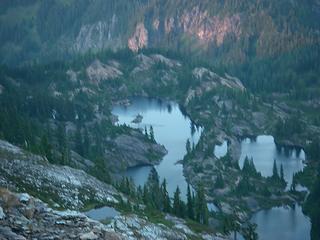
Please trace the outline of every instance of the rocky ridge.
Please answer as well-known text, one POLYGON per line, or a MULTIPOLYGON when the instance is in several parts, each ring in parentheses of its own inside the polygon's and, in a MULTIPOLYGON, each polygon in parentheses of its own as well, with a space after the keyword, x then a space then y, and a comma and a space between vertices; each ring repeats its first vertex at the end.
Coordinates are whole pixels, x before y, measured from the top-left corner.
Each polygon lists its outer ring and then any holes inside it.
POLYGON ((175 50, 183 50, 193 55, 201 55, 213 59, 217 58, 223 62, 242 62, 249 58, 251 52, 258 56, 274 56, 301 47, 319 43, 319 24, 314 22, 318 16, 319 3, 315 0, 310 2, 300 1, 285 2, 287 12, 279 11, 284 7, 277 1, 270 1, 266 3, 257 1, 239 2, 233 2, 207 1, 203 2, 179 0, 174 2, 166 0, 138 1, 113 0, 109 3, 99 0, 94 2, 80 1, 65 1, 49 2, 35 1, 24 3, 8 1, 3 4, 3 10, 0 15, 1 35, 1 43, 0 54, 5 57, 0 61, 10 64, 27 61, 35 58, 41 60, 64 58, 80 53, 96 52, 106 49, 116 49, 128 47, 134 51, 144 48, 160 47, 175 50), (55 27, 59 20, 65 28, 55 27), (24 32, 23 39, 15 32, 24 32))
POLYGON ((224 237, 206 233, 199 234, 194 232, 187 226, 183 220, 167 215, 166 220, 171 222, 172 226, 169 227, 163 224, 155 223, 150 222, 147 217, 140 217, 134 214, 116 216, 109 224, 104 224, 89 218, 82 213, 68 210, 64 211, 60 211, 54 210, 41 201, 25 193, 21 194, 14 193, 4 188, 0 188, 0 239, 13 240, 40 239, 69 239, 92 240, 98 239, 119 240, 126 240, 143 239, 147 240, 158 239, 186 240, 191 238, 198 239, 218 240, 229 239, 224 237))
POLYGON ((0 140, 0 154, 1 158, 0 165, 0 171, 1 173, 0 182, 2 186, 12 186, 16 189, 22 191, 31 191, 47 199, 53 205, 71 209, 81 209, 84 205, 90 201, 102 202, 117 203, 117 198, 122 195, 111 186, 100 181, 84 172, 83 170, 79 170, 64 166, 52 165, 44 158, 30 153, 10 144, 10 143, 0 140))

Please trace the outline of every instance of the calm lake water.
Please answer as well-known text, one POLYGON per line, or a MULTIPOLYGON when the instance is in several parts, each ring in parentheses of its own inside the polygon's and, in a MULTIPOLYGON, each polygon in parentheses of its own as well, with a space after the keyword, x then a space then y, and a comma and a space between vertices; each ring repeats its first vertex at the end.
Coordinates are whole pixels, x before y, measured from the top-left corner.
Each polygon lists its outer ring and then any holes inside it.
MULTIPOLYGON (((247 138, 241 142, 241 155, 239 160, 239 164, 242 169, 245 157, 253 158, 256 168, 264 176, 271 176, 272 172, 274 159, 276 160, 278 171, 280 171, 280 165, 283 165, 285 180, 288 182, 287 189, 289 189, 292 182, 292 177, 294 173, 303 170, 304 166, 305 154, 303 150, 297 151, 296 149, 292 148, 277 147, 272 136, 261 135, 254 140, 247 138)), ((258 224, 257 231, 260 240, 278 239, 289 240, 309 240, 311 225, 309 218, 303 214, 301 206, 296 205, 294 209, 287 207, 276 207, 266 210, 259 211, 252 217, 251 222, 258 224)), ((305 187, 297 190, 308 191, 305 187)))
POLYGON ((251 222, 255 223, 258 225, 256 230, 259 236, 260 240, 278 239, 287 240, 309 240, 310 236, 311 224, 309 218, 303 215, 302 211, 301 206, 296 205, 295 208, 283 207, 276 207, 269 210, 262 210, 257 213, 252 217, 251 222))
POLYGON ((248 138, 244 139, 241 143, 241 154, 239 162, 240 167, 243 167, 244 160, 246 156, 253 159, 257 171, 261 172, 262 176, 271 176, 272 172, 274 159, 276 160, 278 171, 280 171, 280 165, 283 164, 284 173, 284 177, 287 182, 287 190, 291 186, 293 174, 304 169, 305 164, 303 162, 305 159, 305 154, 303 150, 298 151, 293 148, 283 148, 285 147, 277 148, 277 147, 272 136, 262 135, 253 140, 248 138))
POLYGON ((92 209, 84 213, 88 217, 98 221, 114 218, 115 216, 119 215, 119 212, 115 210, 115 209, 111 207, 105 207, 107 206, 99 208, 93 209, 92 209))
POLYGON ((214 155, 218 158, 224 157, 227 153, 228 149, 228 142, 226 140, 220 145, 215 145, 214 150, 214 155))
MULTIPOLYGON (((119 124, 126 124, 132 127, 144 129, 153 126, 155 138, 157 142, 164 145, 169 152, 163 159, 160 164, 155 167, 161 179, 166 178, 168 185, 168 191, 171 197, 178 184, 182 193, 181 196, 185 200, 187 185, 181 164, 176 164, 176 162, 182 159, 186 153, 186 142, 188 138, 191 143, 197 144, 203 129, 192 127, 191 120, 182 113, 177 103, 145 98, 134 98, 131 105, 127 107, 123 106, 115 106, 111 112, 119 117, 119 124), (143 117, 141 123, 131 123, 139 113, 143 117)), ((263 176, 270 176, 272 173, 273 160, 275 158, 280 170, 280 164, 283 163, 285 179, 291 184, 292 178, 292 174, 303 169, 305 156, 303 151, 298 152, 295 150, 284 151, 284 149, 277 149, 272 136, 259 136, 254 142, 249 139, 243 140, 241 146, 241 156, 239 160, 239 164, 242 168, 245 156, 253 157, 257 170, 261 172, 263 176)), ((285 208, 283 207, 260 211, 253 216, 251 221, 258 224, 257 231, 259 235, 259 239, 265 240, 270 239, 293 239, 310 240, 310 221, 302 212, 301 207, 297 206, 295 209, 285 208)), ((126 175, 132 177, 136 185, 143 185, 146 181, 152 166, 138 166, 127 170, 126 175)), ((215 146, 214 153, 216 157, 221 158, 227 153, 227 140, 220 145, 215 146)), ((209 202, 208 206, 210 210, 216 211, 215 205, 209 202)))
MULTIPOLYGON (((159 164, 155 167, 160 177, 161 181, 165 178, 168 184, 167 187, 170 196, 172 196, 178 185, 181 192, 181 198, 185 199, 187 188, 187 183, 185 178, 183 175, 183 169, 181 164, 177 164, 177 161, 182 160, 186 153, 186 143, 189 138, 190 143, 196 145, 200 137, 202 129, 194 126, 189 118, 182 113, 179 107, 179 105, 173 102, 146 98, 134 98, 131 105, 127 107, 123 106, 117 106, 113 108, 112 113, 118 116, 119 124, 125 124, 130 125, 131 127, 144 129, 146 126, 148 130, 151 125, 154 130, 155 140, 166 147, 168 153, 159 164), (134 123, 132 122, 139 113, 143 117, 141 123, 134 123)), ((126 175, 132 177, 136 185, 143 185, 146 181, 152 166, 138 166, 127 170, 126 175)))

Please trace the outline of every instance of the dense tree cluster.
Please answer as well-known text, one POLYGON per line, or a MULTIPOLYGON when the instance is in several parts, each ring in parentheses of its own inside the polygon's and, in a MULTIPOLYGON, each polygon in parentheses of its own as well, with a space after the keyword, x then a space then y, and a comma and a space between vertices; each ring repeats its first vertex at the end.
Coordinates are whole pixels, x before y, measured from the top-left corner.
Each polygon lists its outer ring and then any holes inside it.
POLYGON ((285 120, 283 120, 279 119, 276 124, 275 127, 275 131, 274 136, 278 139, 285 139, 289 138, 293 135, 296 134, 300 134, 304 129, 304 125, 300 119, 300 117, 295 115, 291 115, 291 117, 285 120))
POLYGON ((246 176, 250 177, 250 176, 255 177, 259 177, 262 175, 259 172, 258 173, 254 164, 253 158, 250 159, 246 156, 244 160, 242 171, 242 173, 246 176))
POLYGON ((304 205, 304 211, 306 211, 310 217, 312 225, 311 230, 311 238, 314 239, 320 239, 320 227, 319 229, 320 223, 320 163, 320 139, 316 136, 308 146, 307 145, 306 152, 308 157, 317 168, 316 178, 312 177, 312 181, 313 183, 310 190, 311 190, 306 202, 304 205))
MULTIPOLYGON (((319 229, 320 223, 320 178, 318 177, 314 185, 311 190, 311 192, 307 199, 307 201, 305 204, 305 210, 311 218, 312 226, 311 231, 311 235, 312 239, 320 239, 320 227, 319 229)), ((318 176, 320 176, 320 168, 318 171, 318 176)))
POLYGON ((175 215, 181 218, 187 218, 198 222, 207 226, 208 222, 209 214, 205 197, 204 187, 201 185, 198 186, 195 192, 190 188, 189 184, 187 190, 187 197, 186 195, 187 202, 182 201, 181 192, 178 186, 175 191, 172 199, 171 199, 167 190, 167 183, 165 178, 161 184, 156 170, 153 167, 148 177, 147 181, 143 187, 139 186, 136 188, 132 180, 124 177, 119 184, 118 189, 127 194, 146 205, 148 211, 152 211, 157 210, 166 213, 170 213, 175 215))

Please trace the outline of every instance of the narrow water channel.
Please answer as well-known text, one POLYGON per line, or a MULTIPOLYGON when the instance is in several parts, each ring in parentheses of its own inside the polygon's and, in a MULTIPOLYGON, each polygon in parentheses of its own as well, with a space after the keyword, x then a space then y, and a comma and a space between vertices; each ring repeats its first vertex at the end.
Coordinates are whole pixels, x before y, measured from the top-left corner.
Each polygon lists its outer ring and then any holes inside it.
MULTIPOLYGON (((154 132, 155 140, 159 143, 164 145, 168 152, 159 165, 155 166, 161 180, 166 179, 168 184, 167 189, 171 197, 178 185, 181 192, 181 198, 185 199, 187 188, 187 183, 185 178, 183 175, 183 166, 176 161, 182 160, 186 153, 186 143, 189 138, 190 143, 196 145, 200 137, 202 130, 201 128, 196 128, 192 123, 190 119, 181 112, 179 105, 173 102, 154 99, 142 98, 135 98, 131 100, 131 105, 127 107, 123 106, 115 106, 111 112, 119 118, 118 124, 127 124, 134 128, 144 129, 146 127, 148 130, 152 125, 154 132), (141 122, 137 123, 132 122, 138 114, 142 116, 141 122)), ((131 168, 126 172, 127 176, 132 177, 136 185, 143 185, 146 181, 152 166, 139 166, 137 167, 131 168)))

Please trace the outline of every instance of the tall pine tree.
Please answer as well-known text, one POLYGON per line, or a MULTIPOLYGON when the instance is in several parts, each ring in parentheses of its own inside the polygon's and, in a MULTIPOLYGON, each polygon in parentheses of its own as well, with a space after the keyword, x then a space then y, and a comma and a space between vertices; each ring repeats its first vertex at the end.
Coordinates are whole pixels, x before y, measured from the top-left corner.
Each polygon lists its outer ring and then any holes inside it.
POLYGON ((200 185, 198 186, 195 200, 195 213, 196 219, 199 223, 204 224, 208 224, 208 210, 206 201, 205 196, 204 189, 201 183, 200 185))
POLYGON ((181 205, 180 192, 181 194, 179 187, 177 186, 175 193, 174 191, 173 207, 172 211, 176 216, 180 216, 181 215, 180 211, 181 209, 181 205))
POLYGON ((194 199, 191 194, 191 191, 190 186, 188 183, 187 192, 187 213, 189 218, 193 220, 194 220, 194 199))

